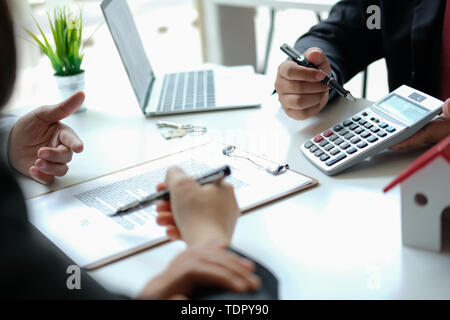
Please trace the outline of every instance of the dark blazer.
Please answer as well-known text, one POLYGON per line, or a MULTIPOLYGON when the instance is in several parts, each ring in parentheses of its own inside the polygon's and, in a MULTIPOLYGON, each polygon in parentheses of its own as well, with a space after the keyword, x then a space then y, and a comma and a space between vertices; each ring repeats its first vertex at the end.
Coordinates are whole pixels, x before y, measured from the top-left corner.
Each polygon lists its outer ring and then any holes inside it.
POLYGON ((319 47, 325 51, 340 82, 345 83, 371 63, 384 57, 386 61, 388 72, 389 87, 391 91, 403 84, 406 84, 431 95, 438 96, 439 68, 445 0, 342 0, 333 7, 328 18, 315 26, 298 40, 295 46, 301 53, 310 47, 319 47), (366 13, 369 5, 378 5, 381 9, 381 29, 370 30, 367 26, 367 18, 372 15, 366 13))
POLYGON ((68 290, 66 283, 67 279, 70 275, 66 273, 67 267, 74 264, 71 260, 60 251, 43 235, 28 222, 25 203, 20 189, 8 168, 0 163, 0 179, 2 186, 2 191, 0 195, 0 289, 0 299, 114 299, 119 298, 106 290, 84 272, 81 273, 81 289, 68 290))

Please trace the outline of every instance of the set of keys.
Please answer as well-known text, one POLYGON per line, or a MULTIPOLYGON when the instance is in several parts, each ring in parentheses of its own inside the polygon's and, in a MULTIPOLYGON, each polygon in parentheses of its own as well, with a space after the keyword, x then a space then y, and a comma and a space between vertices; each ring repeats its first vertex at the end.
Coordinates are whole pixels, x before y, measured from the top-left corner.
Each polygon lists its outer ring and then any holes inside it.
POLYGON ((162 129, 165 128, 169 128, 170 130, 162 132, 163 137, 168 140, 176 138, 181 138, 188 134, 197 135, 202 135, 207 132, 207 128, 202 126, 190 125, 192 124, 181 125, 176 123, 164 121, 157 121, 156 124, 157 127, 162 129))

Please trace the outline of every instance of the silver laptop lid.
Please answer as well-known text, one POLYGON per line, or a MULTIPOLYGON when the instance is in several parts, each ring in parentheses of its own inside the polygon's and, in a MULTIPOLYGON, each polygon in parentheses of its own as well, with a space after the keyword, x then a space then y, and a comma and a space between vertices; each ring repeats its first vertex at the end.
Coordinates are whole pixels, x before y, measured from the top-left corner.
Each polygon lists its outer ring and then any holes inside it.
POLYGON ((118 51, 140 106, 144 113, 146 107, 149 94, 154 77, 153 71, 143 46, 130 10, 125 0, 104 0, 101 4, 102 11, 109 29, 118 51))

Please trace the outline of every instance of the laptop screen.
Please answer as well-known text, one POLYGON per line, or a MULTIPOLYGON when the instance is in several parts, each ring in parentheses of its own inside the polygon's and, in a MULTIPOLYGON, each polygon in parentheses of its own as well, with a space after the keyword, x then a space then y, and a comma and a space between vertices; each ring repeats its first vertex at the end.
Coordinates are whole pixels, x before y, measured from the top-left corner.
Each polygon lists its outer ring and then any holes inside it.
POLYGON ((130 10, 125 0, 104 0, 101 5, 104 16, 129 78, 140 106, 144 109, 146 105, 147 94, 154 77, 151 67, 140 38, 130 10))

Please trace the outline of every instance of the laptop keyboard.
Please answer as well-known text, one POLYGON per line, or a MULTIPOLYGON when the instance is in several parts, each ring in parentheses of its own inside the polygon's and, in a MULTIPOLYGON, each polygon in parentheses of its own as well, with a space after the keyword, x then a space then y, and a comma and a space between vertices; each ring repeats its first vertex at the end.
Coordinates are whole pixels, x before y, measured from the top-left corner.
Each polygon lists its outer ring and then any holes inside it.
POLYGON ((214 107, 216 103, 214 77, 213 70, 200 70, 202 71, 197 71, 178 73, 166 74, 163 80, 163 84, 157 110, 161 112, 182 110, 203 109, 210 107, 214 107))

